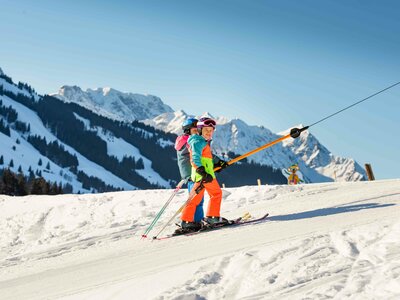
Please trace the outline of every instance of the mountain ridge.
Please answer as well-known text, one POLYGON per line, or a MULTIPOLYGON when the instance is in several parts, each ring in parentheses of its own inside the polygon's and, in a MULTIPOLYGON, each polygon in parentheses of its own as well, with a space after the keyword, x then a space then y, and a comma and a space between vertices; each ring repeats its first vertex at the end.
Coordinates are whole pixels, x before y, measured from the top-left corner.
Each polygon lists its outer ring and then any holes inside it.
MULTIPOLYGON (((0 169, 10 168, 15 174, 19 169, 26 176, 31 174, 43 177, 47 180, 62 185, 65 192, 82 193, 119 190, 171 188, 180 180, 176 159, 176 153, 173 146, 177 135, 162 131, 147 125, 133 118, 129 121, 118 120, 115 115, 103 115, 86 107, 75 101, 65 101, 49 95, 37 95, 29 85, 21 83, 15 84, 9 76, 0 75, 0 143, 5 146, 0 149, 0 154, 3 158, 0 165, 0 169)), ((270 167, 243 163, 231 168, 229 173, 221 174, 218 178, 228 186, 237 186, 256 182, 256 178, 268 177, 275 183, 284 183, 285 179, 280 172, 270 167)), ((110 89, 98 89, 97 92, 107 96, 120 93, 110 89)), ((154 97, 145 102, 141 112, 145 111, 148 117, 149 104, 153 103, 154 97)), ((169 107, 161 103, 161 110, 170 111, 169 107)), ((75 87, 74 92, 81 92, 80 88, 75 87)))
MULTIPOLYGON (((310 132, 306 131, 297 139, 286 140, 282 143, 254 155, 248 158, 251 162, 263 165, 271 166, 277 169, 285 169, 294 163, 298 163, 307 182, 350 181, 366 180, 366 174, 363 168, 352 158, 345 158, 334 155, 324 146, 310 132)), ((214 136, 213 147, 217 154, 229 159, 225 154, 232 152, 239 154, 244 154, 269 142, 278 138, 282 135, 288 132, 290 128, 283 132, 275 133, 263 126, 248 125, 246 122, 238 118, 233 119, 229 119, 223 116, 216 117, 207 112, 203 112, 200 116, 208 116, 216 119, 218 126, 214 136)), ((186 118, 194 117, 183 110, 174 111, 167 105, 168 109, 156 116, 148 118, 147 115, 136 115, 137 119, 148 125, 168 133, 181 134, 181 125, 186 118)), ((76 102, 79 97, 75 96, 69 99, 76 102)), ((125 121, 131 120, 126 117, 125 121)), ((106 113, 111 113, 108 109, 106 113)))
MULTIPOLYGON (((176 153, 173 147, 176 136, 181 133, 181 124, 190 115, 182 110, 175 111, 156 96, 124 93, 108 87, 84 91, 79 86, 62 86, 59 96, 45 95, 38 95, 33 88, 24 83, 14 83, 11 78, 3 73, 0 77, 0 101, 1 111, 0 142, 5 146, 0 153, 3 157, 3 163, 0 168, 5 168, 13 163, 12 171, 22 170, 26 176, 30 172, 41 175, 47 180, 69 186, 68 192, 100 192, 104 191, 172 187, 180 180, 176 160, 176 153), (43 165, 38 165, 38 160, 42 161, 43 165)), ((305 182, 354 181, 366 179, 364 170, 352 159, 335 156, 309 132, 304 132, 298 139, 285 141, 251 156, 230 167, 228 172, 220 172, 219 181, 229 186, 239 186, 249 184, 255 184, 257 179, 269 184, 285 183, 287 181, 280 171, 294 163, 299 163, 305 182)), ((218 124, 213 141, 214 152, 223 159, 228 160, 250 151, 280 137, 283 133, 274 133, 263 126, 251 126, 239 118, 229 119, 225 117, 215 117, 207 112, 201 114, 215 118, 218 124)))

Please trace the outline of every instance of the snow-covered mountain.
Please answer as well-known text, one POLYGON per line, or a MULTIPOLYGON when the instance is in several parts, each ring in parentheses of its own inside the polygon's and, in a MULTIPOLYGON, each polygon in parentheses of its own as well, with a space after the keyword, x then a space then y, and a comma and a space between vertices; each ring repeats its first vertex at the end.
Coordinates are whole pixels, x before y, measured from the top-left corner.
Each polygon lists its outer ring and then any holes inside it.
POLYGON ((76 103, 94 112, 112 119, 119 120, 128 121, 145 119, 149 118, 153 118, 165 112, 173 112, 172 108, 163 103, 161 99, 155 96, 120 92, 109 87, 93 89, 88 89, 84 92, 79 86, 69 86, 65 85, 59 89, 58 93, 50 94, 53 96, 63 101, 76 103))
MULTIPOLYGON (((141 120, 145 124, 151 126, 168 133, 181 134, 181 123, 190 115, 182 110, 174 111, 155 96, 146 96, 121 92, 108 88, 83 91, 78 87, 63 86, 55 96, 64 101, 76 103, 104 116, 124 121, 141 120), (125 103, 130 103, 129 107, 125 103)), ((280 169, 286 168, 294 163, 298 163, 307 182, 346 181, 362 180, 366 178, 365 170, 353 159, 335 156, 325 147, 309 132, 304 132, 298 140, 291 139, 259 153, 249 157, 250 161, 280 169)), ((239 119, 230 120, 224 117, 213 117, 217 120, 218 125, 213 144, 215 151, 220 155, 229 153, 242 154, 252 150, 286 133, 274 133, 262 126, 251 126, 239 119)))
MULTIPOLYGON (((100 194, 14 197, 0 195, 0 295, 2 300, 37 299, 61 299, 65 300, 94 299, 99 300, 118 299, 198 299, 218 300, 223 299, 358 299, 400 299, 400 196, 400 179, 382 181, 321 183, 294 186, 278 185, 248 186, 224 189, 221 211, 224 217, 235 218, 248 212, 255 218, 269 211, 270 217, 263 222, 163 240, 153 241, 150 237, 155 236, 186 199, 187 192, 181 191, 171 203, 146 239, 140 238, 163 205, 171 190, 126 191, 100 194)), ((159 237, 175 231, 175 218, 159 237)))
MULTIPOLYGON (((309 132, 305 130, 298 139, 288 139, 283 142, 251 156, 247 159, 254 162, 274 167, 280 169, 286 168, 297 162, 307 182, 348 181, 356 181, 366 178, 365 172, 356 161, 350 158, 343 158, 334 155, 325 147, 309 132)), ((285 132, 275 134, 268 129, 262 126, 251 126, 239 119, 234 119, 230 120, 224 117, 213 117, 217 120, 218 126, 213 139, 213 148, 220 155, 224 153, 233 152, 237 154, 243 154, 261 146, 288 133, 290 129, 285 132)), ((174 112, 166 112, 154 118, 142 121, 146 124, 167 132, 180 133, 182 123, 187 117, 191 116, 181 110, 174 112)), ((304 125, 293 126, 301 129, 304 125)), ((207 112, 204 115, 210 116, 207 112)))
MULTIPOLYGON (((0 80, 0 169, 8 168, 16 173, 20 172, 27 176, 41 176, 49 181, 59 183, 70 192, 95 192, 119 189, 128 190, 140 188, 170 187, 178 178, 178 172, 171 167, 176 167, 175 154, 172 147, 174 137, 137 122, 126 124, 101 117, 82 107, 69 103, 65 103, 53 97, 37 95, 29 85, 20 82, 17 84, 1 70, 0 80), (163 168, 173 169, 166 173, 163 168)), ((131 95, 124 96, 115 91, 109 91, 115 101, 108 107, 116 107, 118 102, 122 108, 118 112, 126 112, 130 109, 145 116, 151 116, 170 109, 156 97, 131 95), (135 101, 144 103, 140 111, 135 101)), ((100 95, 95 101, 100 101, 100 95)))
MULTIPOLYGON (((176 134, 180 134, 182 121, 189 115, 181 110, 175 112, 158 97, 124 93, 108 88, 83 91, 78 87, 63 86, 55 96, 40 96, 28 85, 20 82, 16 84, 1 70, 0 77, 0 102, 1 111, 0 142, 3 146, 0 152, 3 163, 0 168, 10 167, 14 172, 22 171, 25 175, 33 173, 51 181, 70 185, 73 192, 95 192, 120 189, 168 187, 176 183, 179 177, 173 145, 176 134)), ((298 163, 306 182, 347 181, 361 180, 365 175, 364 170, 352 159, 338 157, 331 154, 310 132, 304 132, 299 139, 286 141, 249 157, 248 161, 259 165, 240 163, 219 175, 222 182, 229 186, 238 186, 246 184, 254 184, 258 178, 267 183, 282 183, 286 180, 279 171, 294 163, 298 163)), ((277 138, 284 133, 275 134, 263 126, 250 126, 238 118, 231 120, 224 117, 216 117, 218 125, 213 144, 216 154, 226 159, 245 153, 277 138)))
MULTIPOLYGON (((29 178, 42 177, 49 181, 61 184, 66 192, 100 192, 118 190, 166 188, 176 184, 180 179, 174 147, 175 135, 144 124, 134 119, 144 119, 172 109, 155 97, 120 93, 111 89, 83 92, 77 87, 62 89, 63 96, 37 95, 32 87, 24 83, 14 83, 11 78, 3 73, 0 77, 0 158, 0 173, 4 168, 9 168, 16 173, 20 172, 29 178)), ((219 179, 227 186, 237 186, 256 183, 257 178, 267 178, 271 184, 285 183, 285 179, 279 171, 267 166, 254 165, 243 163, 231 168, 229 173, 220 174, 219 179)))

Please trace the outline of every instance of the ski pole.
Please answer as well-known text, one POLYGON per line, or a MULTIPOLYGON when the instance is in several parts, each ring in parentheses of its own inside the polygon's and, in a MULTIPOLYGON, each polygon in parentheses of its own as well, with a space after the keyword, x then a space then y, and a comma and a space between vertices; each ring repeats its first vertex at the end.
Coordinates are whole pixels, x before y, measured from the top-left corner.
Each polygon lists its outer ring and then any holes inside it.
POLYGON ((145 238, 147 238, 148 233, 152 230, 154 226, 157 222, 163 213, 174 197, 185 183, 186 183, 188 179, 182 179, 178 184, 170 196, 167 201, 157 214, 150 225, 142 235, 142 239, 145 238))
POLYGON ((153 235, 153 239, 157 239, 157 238, 164 230, 178 215, 192 199, 196 195, 201 192, 201 191, 204 187, 202 182, 200 182, 199 185, 196 186, 197 182, 194 186, 189 194, 188 198, 183 204, 175 213, 166 223, 154 237, 153 235))

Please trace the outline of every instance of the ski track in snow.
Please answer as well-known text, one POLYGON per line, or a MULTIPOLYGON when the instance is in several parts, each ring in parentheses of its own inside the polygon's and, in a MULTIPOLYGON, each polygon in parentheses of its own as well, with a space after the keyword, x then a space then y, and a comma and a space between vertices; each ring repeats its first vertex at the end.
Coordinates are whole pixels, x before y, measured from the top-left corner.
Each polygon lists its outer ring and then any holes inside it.
MULTIPOLYGON (((169 196, 170 190, 152 190, 81 195, 9 197, 0 195, 0 296, 4 299, 205 299, 400 299, 400 179, 370 182, 313 184, 293 186, 252 186, 224 189, 222 209, 223 215, 231 218, 239 216, 248 211, 255 217, 270 211, 271 217, 263 222, 247 226, 228 228, 189 237, 183 236, 161 241, 140 240, 141 235, 169 196)), ((162 223, 172 215, 185 199, 188 192, 181 190, 149 237, 158 232, 162 223)), ((169 233, 175 228, 172 224, 164 233, 169 233)))
POLYGON ((281 247, 276 247, 242 251, 237 254, 226 256, 208 263, 200 267, 190 279, 183 285, 171 288, 155 299, 330 299, 335 297, 339 299, 354 299, 354 294, 359 299, 369 299, 370 290, 381 284, 389 288, 379 291, 380 299, 389 299, 396 290, 400 296, 400 255, 397 244, 393 242, 400 235, 400 222, 393 226, 383 225, 380 232, 374 232, 371 236, 367 226, 354 230, 346 230, 304 239, 297 239, 281 247), (396 262, 395 266, 386 266, 389 260, 396 262))

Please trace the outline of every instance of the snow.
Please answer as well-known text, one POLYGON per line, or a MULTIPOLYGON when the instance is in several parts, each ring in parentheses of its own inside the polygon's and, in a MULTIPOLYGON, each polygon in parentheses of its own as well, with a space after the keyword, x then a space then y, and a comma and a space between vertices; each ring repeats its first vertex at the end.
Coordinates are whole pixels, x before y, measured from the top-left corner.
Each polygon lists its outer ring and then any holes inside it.
MULTIPOLYGON (((19 165, 24 173, 25 174, 29 174, 28 170, 30 166, 33 171, 40 170, 43 177, 52 182, 60 182, 72 184, 74 192, 87 191, 82 188, 82 184, 76 180, 76 176, 68 170, 61 168, 46 157, 40 154, 31 144, 26 141, 24 136, 12 129, 10 129, 10 137, 9 137, 0 132, 1 150, 0 154, 4 156, 4 161, 7 166, 12 159, 14 163, 14 167, 10 168, 15 172, 18 172, 19 165), (50 166, 50 170, 45 169, 48 162, 50 166), (42 166, 38 165, 39 160, 42 160, 42 166), (15 141, 19 140, 19 144, 15 141)), ((46 138, 48 142, 56 140, 56 137, 51 134, 44 126, 37 114, 26 107, 5 96, 0 96, 0 98, 5 106, 10 106, 18 112, 18 120, 22 121, 30 125, 32 135, 37 135, 46 138)))
MULTIPOLYGON (((341 182, 286 186, 250 186, 223 189, 222 215, 231 218, 250 212, 255 218, 269 211, 271 217, 263 223, 219 230, 188 237, 184 236, 158 241, 139 238, 170 195, 171 190, 151 190, 78 195, 10 197, 0 195, 0 291, 1 299, 394 299, 400 299, 400 179, 372 182, 341 182)), ((151 236, 171 217, 187 196, 187 191, 180 191, 167 209, 151 236)), ((165 234, 175 230, 173 224, 166 229, 165 234)))
POLYGON ((86 130, 90 130, 95 131, 98 136, 107 143, 107 155, 116 157, 120 162, 126 156, 134 157, 137 162, 141 158, 145 169, 139 170, 134 171, 144 178, 150 183, 157 184, 162 187, 171 187, 168 181, 164 179, 151 167, 152 163, 150 160, 141 154, 139 149, 125 141, 124 139, 115 137, 110 131, 101 128, 96 126, 92 126, 89 120, 82 117, 75 113, 74 112, 75 117, 79 120, 83 122, 86 130))
POLYGON ((78 114, 74 112, 73 114, 75 118, 83 123, 85 130, 90 131, 91 129, 90 120, 87 119, 82 117, 78 114))
MULTIPOLYGON (((22 94, 28 97, 33 97, 35 101, 38 101, 39 97, 36 93, 31 94, 31 93, 24 89, 20 89, 15 85, 8 83, 4 78, 0 78, 0 86, 2 86, 4 90, 10 91, 11 92, 16 95, 21 94, 22 94)), ((0 75, 5 75, 4 72, 3 74, 0 68, 0 75)))
POLYGON ((1 96, 0 98, 2 101, 4 106, 10 106, 17 111, 18 115, 18 120, 26 123, 30 125, 30 135, 37 135, 45 138, 49 142, 53 141, 57 139, 54 135, 49 132, 42 122, 38 115, 27 107, 13 100, 6 96, 1 96))
POLYGON ((20 134, 12 129, 10 131, 10 137, 9 137, 0 132, 0 139, 2 142, 0 154, 3 156, 5 164, 8 166, 11 160, 13 160, 14 166, 9 168, 17 174, 20 165, 24 174, 29 174, 29 166, 33 172, 39 169, 42 173, 43 177, 52 182, 60 183, 61 178, 68 179, 67 181, 74 187, 75 191, 84 190, 79 182, 73 180, 74 174, 61 168, 48 159, 47 157, 42 155, 30 144, 19 135, 20 134), (42 160, 42 166, 38 165, 39 160, 42 160), (63 177, 59 176, 61 170, 63 173, 63 177), (50 170, 46 169, 47 164, 49 164, 50 170), (19 143, 15 142, 19 139, 19 143))
MULTIPOLYGON (((10 106, 18 112, 18 120, 30 124, 30 135, 37 135, 46 138, 47 142, 58 141, 59 144, 64 146, 65 150, 71 154, 76 155, 79 163, 78 170, 81 170, 89 176, 96 176, 108 184, 127 190, 134 189, 135 187, 93 162, 89 160, 74 149, 61 141, 45 127, 38 115, 34 111, 6 96, 0 96, 4 106, 10 106)), ((1 133, 0 134, 0 142, 5 146, 1 148, 1 153, 4 157, 6 164, 14 157, 14 166, 13 170, 16 171, 20 163, 26 172, 31 164, 33 169, 40 169, 44 172, 46 172, 44 168, 48 159, 42 155, 32 146, 18 132, 11 130, 12 134, 11 138, 1 133), (39 161, 40 157, 43 163, 42 167, 33 166, 39 161), (16 151, 12 152, 11 150, 5 151, 2 150, 11 149, 12 145, 16 146, 16 151), (21 141, 21 146, 15 143, 17 138, 21 141)), ((54 182, 67 182, 71 184, 74 192, 83 191, 87 191, 82 188, 82 184, 78 182, 75 175, 65 168, 61 168, 51 162, 51 173, 42 173, 43 177, 54 182), (59 175, 61 170, 64 175, 59 175)), ((87 125, 89 121, 82 118, 80 120, 87 125)), ((76 115, 77 119, 80 116, 76 115)))
POLYGON ((128 143, 121 138, 116 137, 109 132, 107 132, 104 134, 98 129, 97 135, 101 137, 107 144, 107 149, 108 155, 112 155, 116 157, 122 162, 123 157, 128 155, 134 157, 136 161, 142 158, 144 169, 134 171, 137 173, 151 183, 159 185, 163 187, 170 187, 169 182, 164 179, 151 167, 152 163, 150 160, 141 154, 139 149, 128 143))
POLYGON ((179 110, 175 112, 166 112, 152 119, 148 119, 142 120, 143 123, 147 125, 151 126, 164 131, 177 134, 177 135, 182 134, 182 127, 181 127, 183 123, 188 117, 192 117, 187 114, 183 110, 179 110))
POLYGON ((84 92, 79 86, 69 86, 65 85, 60 88, 58 92, 50 95, 63 101, 76 103, 100 115, 116 120, 128 121, 145 119, 149 118, 153 118, 165 112, 172 112, 172 109, 168 105, 164 104, 160 98, 152 95, 145 95, 122 92, 108 87, 93 89, 88 89, 84 92))

